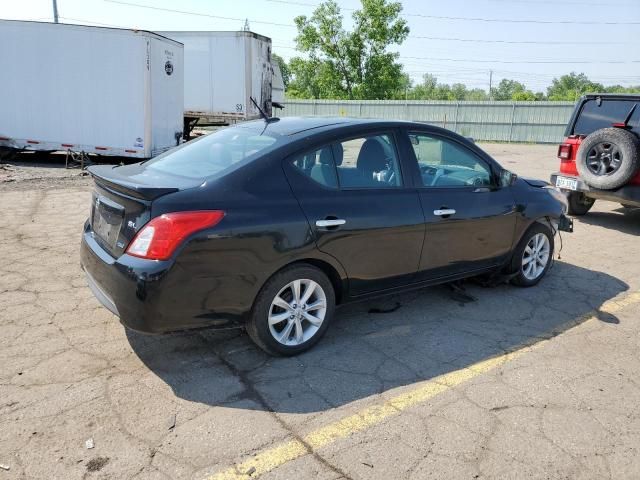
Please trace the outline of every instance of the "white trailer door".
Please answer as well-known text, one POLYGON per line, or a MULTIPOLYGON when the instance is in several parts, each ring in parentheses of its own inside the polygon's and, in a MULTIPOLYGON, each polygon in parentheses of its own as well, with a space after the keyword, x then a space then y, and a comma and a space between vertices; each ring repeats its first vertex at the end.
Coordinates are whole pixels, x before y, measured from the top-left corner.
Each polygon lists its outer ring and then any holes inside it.
POLYGON ((151 137, 152 143, 151 154, 154 156, 176 145, 181 137, 183 128, 183 107, 184 87, 183 48, 178 44, 153 37, 150 41, 150 77, 151 99, 151 137))
POLYGON ((208 37, 193 35, 180 35, 179 33, 167 32, 170 37, 184 44, 184 70, 186 74, 184 79, 185 83, 184 94, 184 110, 187 112, 194 112, 205 113, 211 111, 212 105, 212 93, 209 87, 211 81, 210 74, 211 55, 209 41, 208 37))
POLYGON ((211 53, 211 69, 210 74, 212 90, 212 102, 211 111, 224 114, 239 115, 243 114, 248 110, 245 101, 245 84, 248 80, 248 69, 245 62, 245 51, 244 47, 245 37, 232 34, 228 36, 217 36, 213 35, 209 37, 211 53))

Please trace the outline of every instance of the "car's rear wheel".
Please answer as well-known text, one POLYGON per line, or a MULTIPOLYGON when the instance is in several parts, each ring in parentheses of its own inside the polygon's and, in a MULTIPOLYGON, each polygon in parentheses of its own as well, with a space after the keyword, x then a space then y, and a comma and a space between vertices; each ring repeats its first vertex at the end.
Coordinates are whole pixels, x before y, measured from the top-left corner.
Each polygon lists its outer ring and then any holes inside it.
POLYGON ((276 355, 295 355, 311 348, 324 335, 333 316, 335 308, 335 293, 331 282, 321 270, 306 264, 291 266, 274 275, 264 286, 258 295, 247 326, 247 332, 255 343, 269 354, 276 355))
POLYGON ((548 270, 552 262, 554 249, 554 237, 550 228, 540 223, 535 223, 524 235, 514 252, 512 263, 512 268, 516 275, 512 280, 515 285, 526 287, 534 286, 542 279, 548 270))
POLYGON ((609 190, 618 188, 629 182, 634 176, 640 167, 640 140, 632 132, 619 128, 606 128, 596 131, 587 136, 580 145, 576 159, 576 167, 581 178, 589 185, 595 188, 609 190))
POLYGON ((591 209, 595 202, 595 199, 587 197, 581 192, 571 192, 567 194, 568 208, 568 212, 570 215, 579 216, 584 215, 591 209))

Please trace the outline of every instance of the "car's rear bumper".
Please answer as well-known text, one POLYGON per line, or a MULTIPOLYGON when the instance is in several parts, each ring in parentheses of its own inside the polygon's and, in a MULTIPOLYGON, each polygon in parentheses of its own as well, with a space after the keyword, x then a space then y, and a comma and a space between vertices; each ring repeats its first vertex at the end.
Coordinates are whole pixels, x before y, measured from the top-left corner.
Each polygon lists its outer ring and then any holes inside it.
MULTIPOLYGON (((556 181, 558 177, 571 178, 577 180, 577 188, 575 191, 583 193, 588 197, 596 199, 606 200, 621 203, 627 205, 640 207, 640 185, 630 185, 624 186, 616 190, 601 190, 592 188, 584 182, 578 177, 561 173, 555 173, 551 175, 551 181, 552 185, 556 185, 556 181)), ((568 193, 575 190, 564 189, 560 189, 564 192, 568 193)))
POLYGON ((208 304, 206 310, 198 300, 199 291, 194 291, 189 273, 172 261, 156 261, 142 259, 125 254, 115 260, 96 242, 89 228, 86 224, 81 244, 81 265, 86 274, 88 285, 96 297, 106 308, 119 317, 122 324, 131 329, 145 333, 163 333, 195 328, 228 326, 239 323, 237 316, 217 312, 216 305, 208 304))

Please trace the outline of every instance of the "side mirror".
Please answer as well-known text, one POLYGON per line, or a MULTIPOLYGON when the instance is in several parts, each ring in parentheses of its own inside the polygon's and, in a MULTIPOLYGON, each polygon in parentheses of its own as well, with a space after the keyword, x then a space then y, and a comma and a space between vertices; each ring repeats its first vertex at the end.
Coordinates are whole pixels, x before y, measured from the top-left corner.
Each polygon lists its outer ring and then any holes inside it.
POLYGON ((515 184, 518 178, 517 174, 516 174, 505 169, 503 169, 500 174, 500 187, 506 187, 511 186, 515 184))

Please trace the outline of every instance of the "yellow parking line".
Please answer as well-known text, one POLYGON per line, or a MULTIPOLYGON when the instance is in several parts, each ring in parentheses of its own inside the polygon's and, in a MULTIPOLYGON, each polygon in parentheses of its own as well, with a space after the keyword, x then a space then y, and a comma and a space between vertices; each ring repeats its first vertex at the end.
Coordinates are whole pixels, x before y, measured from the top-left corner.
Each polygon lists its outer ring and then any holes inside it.
MULTIPOLYGON (((471 365, 465 368, 445 374, 420 384, 417 388, 394 397, 382 403, 365 408, 357 413, 325 426, 309 433, 300 440, 296 439, 285 442, 275 447, 266 450, 235 466, 207 477, 207 480, 241 480, 254 479, 277 468, 282 465, 330 444, 364 430, 402 412, 411 407, 424 402, 456 386, 490 371, 524 354, 544 342, 534 340, 529 344, 523 345, 512 351, 471 365)), ((640 303, 640 292, 633 292, 605 302, 598 310, 590 312, 566 323, 565 326, 583 322, 597 317, 598 313, 613 314, 628 306, 640 303)))

